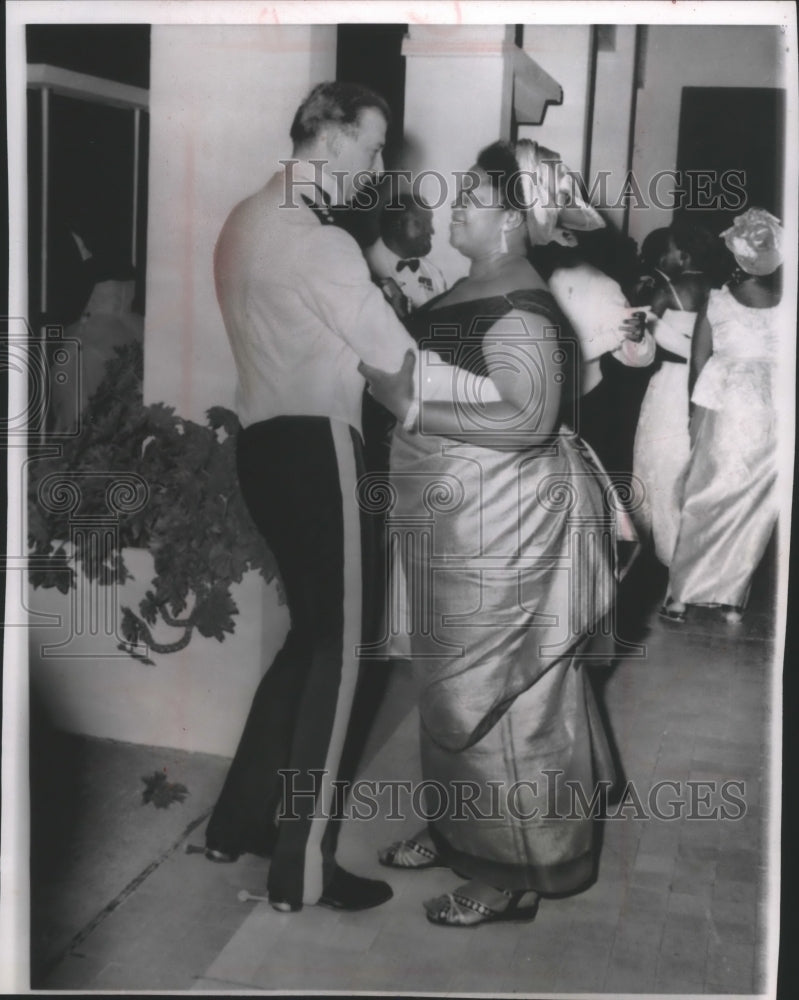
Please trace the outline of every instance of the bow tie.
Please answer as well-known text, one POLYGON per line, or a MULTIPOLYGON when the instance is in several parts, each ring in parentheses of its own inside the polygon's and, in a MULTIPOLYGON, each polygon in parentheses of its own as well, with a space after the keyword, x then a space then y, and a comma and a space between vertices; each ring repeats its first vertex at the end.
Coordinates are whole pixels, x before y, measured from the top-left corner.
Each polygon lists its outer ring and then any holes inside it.
POLYGON ((409 259, 400 259, 396 265, 396 271, 398 272, 402 271, 404 267, 408 267, 413 274, 420 268, 420 262, 419 258, 411 258, 409 259))

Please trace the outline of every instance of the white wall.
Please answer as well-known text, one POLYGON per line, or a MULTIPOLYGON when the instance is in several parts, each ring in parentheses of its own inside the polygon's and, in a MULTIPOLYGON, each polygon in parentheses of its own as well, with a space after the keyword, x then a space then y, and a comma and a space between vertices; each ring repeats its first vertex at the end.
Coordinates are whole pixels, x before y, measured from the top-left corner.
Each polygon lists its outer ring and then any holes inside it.
MULTIPOLYGON (((650 26, 646 28, 643 55, 643 87, 637 91, 632 170, 639 186, 645 194, 651 178, 661 170, 673 170, 676 164, 682 87, 692 86, 774 87, 784 85, 782 36, 777 28, 768 26, 650 26)), ((622 227, 625 209, 615 206, 627 176, 629 135, 635 68, 635 25, 616 25, 614 50, 597 51, 590 157, 586 179, 590 188, 598 171, 610 171, 606 198, 593 200, 617 226, 622 227)), ((549 107, 542 127, 520 129, 520 135, 528 135, 560 149, 572 169, 583 169, 581 137, 584 133, 589 41, 576 33, 589 28, 526 26, 524 47, 564 88, 564 105, 549 107), (569 163, 564 150, 571 148, 576 162, 569 163)), ((639 241, 654 228, 671 223, 672 212, 666 209, 651 206, 629 209, 629 234, 639 241)), ((671 187, 664 183, 661 193, 665 195, 671 187)))
MULTIPOLYGON (((681 91, 685 86, 732 87, 784 87, 784 37, 776 26, 729 26, 717 25, 684 27, 649 26, 646 50, 644 86, 638 93, 633 169, 637 177, 647 186, 651 177, 660 170, 672 170, 676 167, 681 91)), ((630 234, 638 241, 652 229, 670 224, 672 211, 654 207, 630 212, 630 234)))
POLYGON ((521 125, 518 131, 519 138, 527 138, 537 141, 561 154, 564 162, 573 170, 582 172, 586 133, 587 101, 590 66, 591 28, 587 25, 562 26, 524 25, 523 48, 540 66, 562 86, 563 100, 560 105, 548 104, 542 125, 537 126, 521 125))
MULTIPOLYGON (((504 26, 452 26, 410 25, 403 51, 406 57, 405 134, 420 148, 417 163, 421 169, 435 170, 447 180, 447 189, 440 205, 434 212, 435 233, 431 258, 441 269, 450 284, 468 272, 468 261, 449 245, 450 203, 455 194, 453 171, 466 171, 473 165, 479 150, 498 139, 510 137, 511 62, 502 48, 513 32, 504 26)), ((422 195, 436 200, 443 197, 438 183, 430 182, 421 187, 422 195)))
POLYGON ((635 25, 617 25, 615 29, 615 44, 613 50, 597 51, 590 163, 586 180, 589 188, 594 184, 598 171, 608 171, 607 197, 597 196, 592 200, 618 228, 623 228, 624 209, 615 207, 628 169, 629 142, 633 91, 635 40, 635 25))
POLYGON ((166 401, 184 417, 203 422, 205 409, 214 404, 232 406, 235 378, 233 362, 215 298, 212 269, 213 247, 230 208, 262 185, 291 151, 288 132, 296 107, 315 83, 335 77, 336 26, 156 26, 152 27, 149 204, 144 394, 146 402, 166 401))

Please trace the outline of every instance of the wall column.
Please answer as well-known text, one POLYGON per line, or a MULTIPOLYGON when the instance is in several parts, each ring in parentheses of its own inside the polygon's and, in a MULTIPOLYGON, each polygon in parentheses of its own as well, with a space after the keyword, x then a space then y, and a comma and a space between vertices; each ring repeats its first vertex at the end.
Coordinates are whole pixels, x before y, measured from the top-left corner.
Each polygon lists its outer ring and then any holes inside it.
POLYGON ((630 164, 631 125, 636 67, 636 27, 632 25, 604 25, 596 28, 599 33, 597 46, 591 152, 586 184, 590 192, 600 172, 608 174, 604 186, 599 186, 592 201, 619 230, 624 229, 625 209, 619 198, 624 191, 630 164))
POLYGON ((585 166, 586 141, 589 124, 588 120, 592 30, 588 25, 555 26, 547 25, 524 25, 523 49, 542 68, 563 84, 562 102, 547 107, 545 119, 541 125, 521 125, 518 131, 519 138, 530 138, 561 154, 564 162, 571 170, 582 173, 585 166))
POLYGON ((444 178, 446 186, 439 185, 431 176, 420 186, 421 194, 436 206, 434 214, 435 233, 431 258, 441 268, 450 284, 467 272, 467 259, 449 246, 448 235, 451 201, 455 194, 453 171, 466 171, 473 165, 480 149, 497 139, 510 137, 514 46, 511 27, 501 25, 477 26, 453 26, 411 25, 402 50, 406 60, 405 135, 409 145, 417 151, 411 169, 435 171, 444 178))

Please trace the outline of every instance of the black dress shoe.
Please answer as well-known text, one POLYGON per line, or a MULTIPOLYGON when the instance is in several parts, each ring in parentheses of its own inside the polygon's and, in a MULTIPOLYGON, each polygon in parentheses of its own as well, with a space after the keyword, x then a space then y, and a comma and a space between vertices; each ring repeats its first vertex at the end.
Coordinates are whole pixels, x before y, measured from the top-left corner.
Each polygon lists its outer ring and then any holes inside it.
POLYGON ((348 911, 357 911, 372 908, 387 902, 394 895, 391 887, 385 882, 354 875, 337 866, 333 876, 318 901, 318 905, 334 909, 348 911))
POLYGON ((233 863, 243 854, 249 853, 264 858, 270 858, 274 850, 277 838, 277 827, 271 827, 257 840, 234 849, 212 846, 207 843, 204 854, 207 859, 217 863, 233 863))
POLYGON ((234 863, 239 857, 238 853, 224 851, 206 846, 204 853, 206 859, 216 863, 234 863))

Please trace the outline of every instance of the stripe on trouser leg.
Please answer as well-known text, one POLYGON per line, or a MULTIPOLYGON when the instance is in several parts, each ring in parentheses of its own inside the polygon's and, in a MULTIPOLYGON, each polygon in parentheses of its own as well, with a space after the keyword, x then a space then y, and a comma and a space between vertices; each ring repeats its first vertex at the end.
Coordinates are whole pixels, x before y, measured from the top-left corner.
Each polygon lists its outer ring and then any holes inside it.
POLYGON ((303 903, 316 904, 323 891, 323 859, 321 845, 327 823, 326 808, 332 806, 334 799, 332 782, 337 776, 358 677, 358 661, 354 651, 362 640, 362 563, 360 513, 356 501, 357 469, 349 425, 335 421, 330 422, 338 467, 342 502, 343 555, 343 616, 341 673, 332 728, 325 761, 319 802, 323 807, 312 820, 305 847, 303 903))

